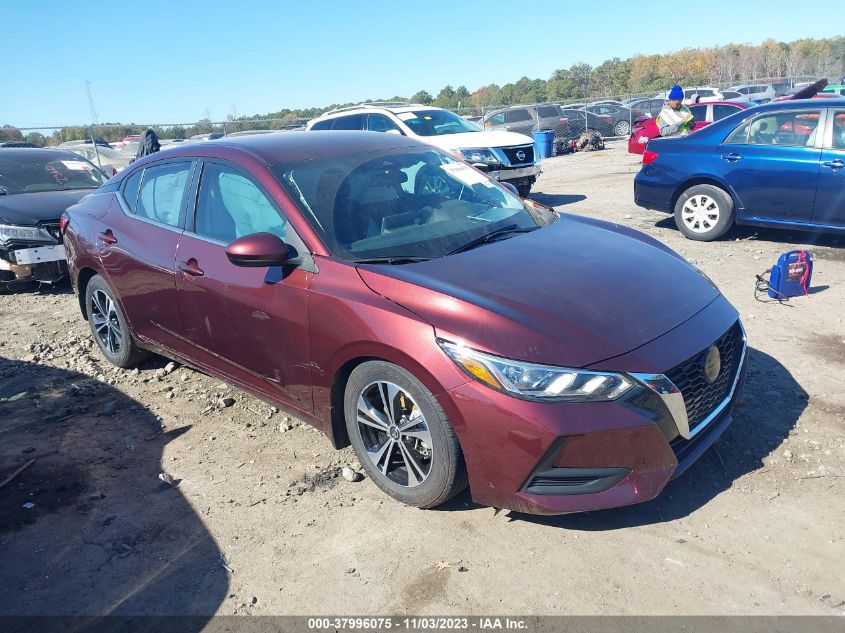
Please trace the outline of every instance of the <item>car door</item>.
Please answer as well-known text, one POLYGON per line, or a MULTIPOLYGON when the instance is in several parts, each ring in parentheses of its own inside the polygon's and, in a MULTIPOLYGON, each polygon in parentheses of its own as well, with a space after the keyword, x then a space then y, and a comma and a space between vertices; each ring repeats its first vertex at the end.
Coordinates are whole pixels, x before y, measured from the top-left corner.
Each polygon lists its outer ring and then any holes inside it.
POLYGON ((525 108, 517 108, 506 111, 505 126, 506 130, 531 136, 532 130, 535 129, 535 120, 531 112, 525 108))
POLYGON ((178 348, 181 325, 176 309, 175 255, 184 220, 188 186, 195 164, 191 159, 176 159, 151 164, 138 168, 123 180, 109 210, 98 222, 98 252, 109 283, 118 296, 132 328, 137 335, 169 348, 178 348))
POLYGON ((714 156, 715 169, 736 193, 740 213, 747 217, 786 222, 811 222, 818 179, 822 135, 817 133, 821 110, 817 108, 802 109, 766 110, 743 120, 716 149, 714 156))
POLYGON ((824 146, 821 153, 818 186, 812 220, 813 224, 841 227, 845 227, 845 108, 828 110, 824 139, 824 146))
POLYGON ((258 180, 242 168, 227 162, 203 161, 195 205, 178 245, 176 261, 177 302, 186 342, 192 347, 192 355, 200 362, 274 397, 279 397, 305 412, 312 410, 307 304, 307 290, 315 269, 304 245, 258 180), (237 267, 229 261, 224 248, 234 240, 256 232, 268 232, 284 239, 300 264, 281 267, 237 267))

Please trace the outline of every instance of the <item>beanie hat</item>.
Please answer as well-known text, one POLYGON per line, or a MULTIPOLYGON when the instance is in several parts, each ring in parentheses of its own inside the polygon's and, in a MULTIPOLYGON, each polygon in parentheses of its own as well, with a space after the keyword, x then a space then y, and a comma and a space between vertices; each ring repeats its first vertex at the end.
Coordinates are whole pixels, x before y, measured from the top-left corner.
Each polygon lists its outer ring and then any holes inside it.
POLYGON ((672 87, 669 93, 668 100, 682 100, 684 97, 684 93, 681 87, 677 84, 672 87))

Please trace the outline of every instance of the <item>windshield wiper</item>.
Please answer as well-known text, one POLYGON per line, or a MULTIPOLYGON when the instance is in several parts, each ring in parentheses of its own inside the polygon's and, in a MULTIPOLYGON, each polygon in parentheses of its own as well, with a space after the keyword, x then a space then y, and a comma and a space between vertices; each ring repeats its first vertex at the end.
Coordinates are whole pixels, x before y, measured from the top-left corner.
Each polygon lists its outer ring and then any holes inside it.
POLYGON ((360 264, 390 264, 394 265, 419 262, 429 260, 429 257, 419 256, 403 256, 399 255, 397 256, 364 258, 351 260, 353 263, 360 264))
POLYGON ((517 224, 510 224, 478 237, 447 253, 447 255, 450 255, 466 251, 489 242, 499 236, 511 233, 526 233, 542 228, 538 226, 518 228, 517 224))

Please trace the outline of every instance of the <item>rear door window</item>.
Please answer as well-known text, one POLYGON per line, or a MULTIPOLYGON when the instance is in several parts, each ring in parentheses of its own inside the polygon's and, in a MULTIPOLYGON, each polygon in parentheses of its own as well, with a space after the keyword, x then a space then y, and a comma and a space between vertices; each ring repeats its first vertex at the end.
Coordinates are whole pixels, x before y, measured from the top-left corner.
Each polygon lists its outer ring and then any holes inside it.
POLYGON ((694 105, 689 108, 694 117, 697 122, 705 122, 707 119, 707 105, 694 105))
POLYGON ((192 163, 187 161, 147 167, 144 171, 140 186, 135 214, 140 217, 146 218, 156 222, 174 227, 180 226, 180 217, 185 190, 192 163))
POLYGON ((838 150, 845 150, 845 111, 837 111, 833 113, 833 124, 832 147, 838 150))
POLYGON ((311 128, 311 130, 330 130, 334 120, 328 119, 327 120, 317 121, 311 128))
POLYGON ((718 121, 737 112, 739 112, 741 109, 734 106, 719 104, 721 105, 713 105, 713 120, 718 121))
POLYGON ((510 122, 531 121, 532 118, 528 110, 524 109, 515 109, 507 112, 507 121, 510 122))
POLYGON ((381 114, 368 114, 367 119, 367 127, 368 131, 385 132, 393 130, 401 131, 397 125, 386 116, 381 114))
POLYGON ((333 120, 332 130, 364 130, 364 114, 356 114, 348 116, 340 117, 333 120))

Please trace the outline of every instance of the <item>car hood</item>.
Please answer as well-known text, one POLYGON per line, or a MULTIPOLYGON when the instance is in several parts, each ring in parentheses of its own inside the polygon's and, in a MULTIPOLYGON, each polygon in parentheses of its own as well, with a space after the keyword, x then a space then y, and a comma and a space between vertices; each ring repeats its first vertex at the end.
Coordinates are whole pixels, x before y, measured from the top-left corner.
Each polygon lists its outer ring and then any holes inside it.
POLYGON ((721 294, 705 275, 661 243, 629 228, 584 217, 561 215, 561 219, 548 227, 454 255, 414 264, 398 265, 361 265, 358 269, 363 281, 377 293, 418 314, 432 324, 438 337, 465 343, 471 347, 510 358, 540 363, 579 367, 590 365, 631 351, 668 332, 701 311, 721 294))
POLYGON ((25 226, 34 225, 44 221, 58 221, 65 210, 78 202, 84 197, 94 191, 94 189, 79 189, 70 191, 59 191, 24 193, 0 196, 0 223, 25 226))
POLYGON ((447 151, 455 149, 509 147, 533 143, 533 139, 527 135, 504 131, 482 131, 424 137, 418 137, 419 140, 426 143, 447 151))

